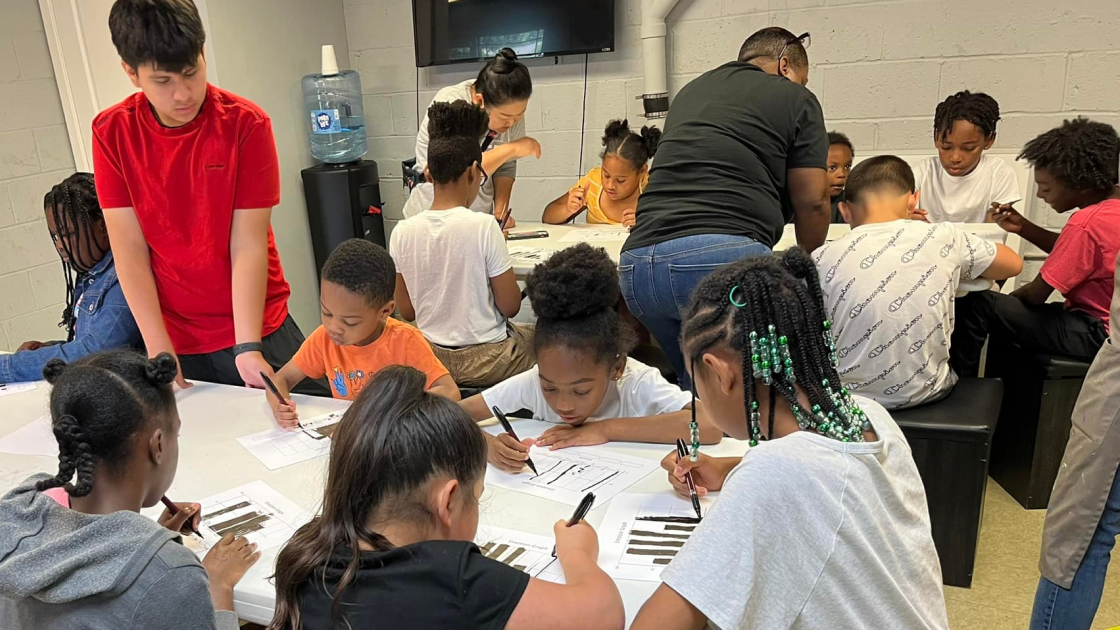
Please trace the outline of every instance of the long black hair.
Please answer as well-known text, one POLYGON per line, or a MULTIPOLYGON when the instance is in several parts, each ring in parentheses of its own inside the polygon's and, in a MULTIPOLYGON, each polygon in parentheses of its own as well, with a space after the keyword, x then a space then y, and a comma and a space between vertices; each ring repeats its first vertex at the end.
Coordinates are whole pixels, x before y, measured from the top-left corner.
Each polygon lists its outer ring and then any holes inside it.
POLYGON ((474 86, 475 90, 482 95, 487 106, 500 106, 512 102, 529 100, 532 93, 532 81, 527 67, 518 60, 516 52, 509 48, 502 48, 492 59, 488 60, 478 74, 474 86))
POLYGON ((66 287, 66 301, 59 326, 67 330, 69 342, 74 339, 75 324, 74 305, 76 280, 75 271, 79 276, 91 271, 82 263, 84 259, 99 261, 104 257, 107 251, 100 246, 95 235, 95 225, 103 225, 104 219, 97 197, 93 174, 80 172, 71 175, 52 188, 44 197, 44 208, 51 213, 57 233, 51 236, 62 246, 61 258, 66 287))
POLYGON ((761 438, 759 406, 755 398, 756 380, 770 388, 769 435, 773 434, 776 395, 780 395, 788 401, 800 426, 843 441, 863 441, 863 431, 871 428, 865 416, 842 385, 836 366, 836 356, 816 267, 810 257, 801 248, 794 248, 779 256, 749 258, 721 268, 703 280, 693 294, 682 328, 682 349, 689 358, 694 372, 701 363, 703 353, 714 347, 725 346, 742 354, 744 401, 752 446, 761 438), (811 404, 808 410, 797 399, 797 389, 803 390, 811 404))
POLYGON ((333 587, 332 620, 334 627, 348 626, 341 611, 343 594, 353 582, 359 568, 363 544, 378 551, 392 549, 392 544, 381 534, 370 528, 372 515, 379 514, 418 522, 433 518, 425 504, 414 495, 434 475, 445 475, 457 479, 466 496, 471 496, 473 484, 485 473, 487 448, 483 433, 459 405, 425 390, 426 376, 414 368, 394 365, 378 372, 344 415, 333 438, 321 515, 299 529, 279 553, 274 577, 277 594, 275 612, 269 628, 273 630, 302 628, 302 621, 298 591, 307 581, 320 579, 334 552, 344 550, 350 559, 337 585, 333 587))
POLYGON ((39 491, 62 486, 70 496, 79 497, 87 496, 93 489, 95 467, 99 462, 113 471, 127 460, 132 436, 151 422, 168 422, 176 406, 171 384, 177 374, 177 361, 167 352, 150 359, 134 351, 119 350, 95 354, 70 364, 58 359, 50 360, 43 369, 44 378, 53 386, 50 396, 52 429, 59 446, 59 467, 57 475, 36 484, 39 491))
POLYGON ((560 251, 536 267, 527 280, 526 289, 534 312, 538 318, 533 339, 534 349, 538 354, 542 349, 558 345, 589 353, 598 364, 610 364, 631 350, 636 343, 636 335, 630 327, 622 325, 617 309, 620 291, 616 266, 603 248, 595 248, 585 242, 560 251))
POLYGON ((640 170, 655 154, 662 134, 661 130, 653 126, 643 126, 638 133, 633 132, 629 126, 627 118, 620 120, 611 120, 606 127, 602 142, 604 149, 599 158, 604 158, 608 155, 616 155, 628 161, 635 170, 640 170))

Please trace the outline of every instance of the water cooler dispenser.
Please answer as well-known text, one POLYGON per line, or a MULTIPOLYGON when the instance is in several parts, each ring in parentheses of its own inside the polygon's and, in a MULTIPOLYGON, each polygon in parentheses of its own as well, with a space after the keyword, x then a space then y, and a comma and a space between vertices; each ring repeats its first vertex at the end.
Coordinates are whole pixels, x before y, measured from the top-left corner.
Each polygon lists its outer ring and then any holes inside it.
POLYGON ((382 215, 377 164, 372 161, 360 160, 344 164, 321 164, 301 170, 309 222, 317 269, 321 270, 328 256, 340 243, 351 238, 363 238, 387 248, 385 229, 382 215))

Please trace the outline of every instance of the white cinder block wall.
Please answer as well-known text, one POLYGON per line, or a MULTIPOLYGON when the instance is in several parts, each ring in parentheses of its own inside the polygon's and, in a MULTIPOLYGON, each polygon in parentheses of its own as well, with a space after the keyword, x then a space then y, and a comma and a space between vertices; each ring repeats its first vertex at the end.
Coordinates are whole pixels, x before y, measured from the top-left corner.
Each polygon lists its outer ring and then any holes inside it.
MULTIPOLYGON (((758 28, 779 24, 795 33, 812 32, 810 87, 822 102, 829 128, 848 133, 860 154, 908 149, 933 149, 931 131, 934 107, 941 99, 963 88, 991 93, 1004 111, 996 147, 1020 148, 1028 139, 1080 113, 1120 127, 1120 2, 1109 0, 888 0, 681 0, 669 17, 669 84, 672 95, 698 74, 734 58, 743 40, 758 28)), ((616 53, 590 54, 584 107, 584 56, 528 60, 536 88, 527 113, 527 132, 542 143, 542 160, 521 160, 512 202, 517 220, 538 220, 545 204, 565 191, 579 177, 581 152, 584 172, 596 161, 602 129, 610 118, 628 116, 633 124, 640 124, 642 83, 639 0, 616 0, 616 53)), ((477 64, 415 70, 410 0, 346 0, 345 8, 352 66, 362 73, 370 148, 368 158, 379 162, 387 217, 399 219, 402 202, 399 162, 412 156, 418 111, 427 107, 436 89, 476 74, 477 64)), ((1035 218, 1057 228, 1062 219, 1043 207, 1035 218)), ((1025 277, 1034 277, 1038 264, 1029 265, 1025 277)))
POLYGON ((46 341, 63 338, 63 332, 57 327, 65 299, 65 288, 58 256, 54 249, 45 223, 42 202, 44 193, 75 169, 38 4, 35 0, 4 0, 3 18, 0 22, 0 349, 13 350, 26 340, 46 341))

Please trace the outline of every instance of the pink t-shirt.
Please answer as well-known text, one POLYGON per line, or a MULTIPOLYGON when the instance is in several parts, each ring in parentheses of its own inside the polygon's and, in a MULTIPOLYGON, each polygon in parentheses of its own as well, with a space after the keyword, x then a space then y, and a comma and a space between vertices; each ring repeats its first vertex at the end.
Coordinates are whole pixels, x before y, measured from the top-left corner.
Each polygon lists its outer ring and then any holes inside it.
POLYGON ((44 491, 43 494, 53 499, 64 507, 69 508, 69 496, 63 487, 56 487, 44 491))
POLYGON ((1110 199, 1075 212, 1061 232, 1053 250, 1042 266, 1040 274, 1047 283, 1062 293, 1067 309, 1084 311, 1109 325, 1109 309, 1113 292, 1114 262, 1120 252, 1120 200, 1110 199))

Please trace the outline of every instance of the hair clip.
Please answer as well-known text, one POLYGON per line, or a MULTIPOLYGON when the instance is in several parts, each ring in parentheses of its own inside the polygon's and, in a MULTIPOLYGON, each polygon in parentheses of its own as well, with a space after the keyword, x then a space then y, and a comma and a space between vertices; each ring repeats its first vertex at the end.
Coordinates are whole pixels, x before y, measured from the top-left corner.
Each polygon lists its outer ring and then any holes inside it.
POLYGON ((735 285, 729 292, 729 301, 735 306, 739 308, 743 308, 747 305, 745 302, 741 303, 737 302, 734 298, 735 291, 739 289, 739 285, 735 285))

